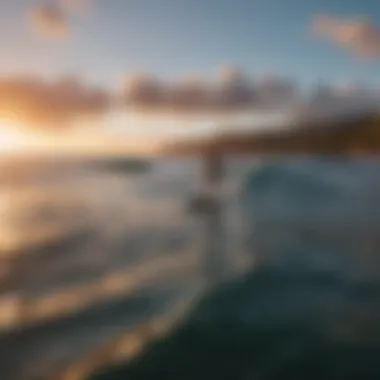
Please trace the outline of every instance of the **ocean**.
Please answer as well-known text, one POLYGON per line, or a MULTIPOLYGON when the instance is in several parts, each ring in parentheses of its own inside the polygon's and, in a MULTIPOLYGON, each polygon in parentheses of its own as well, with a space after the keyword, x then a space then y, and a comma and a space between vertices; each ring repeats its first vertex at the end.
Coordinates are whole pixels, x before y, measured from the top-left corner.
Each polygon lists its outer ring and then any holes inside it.
MULTIPOLYGON (((3 160, 0 173, 0 370, 3 379, 84 379, 84 373, 110 362, 134 357, 144 345, 162 335, 166 336, 192 314, 197 301, 213 291, 220 292, 224 284, 210 286, 204 268, 204 223, 189 211, 188 202, 202 189, 200 160, 194 159, 151 159, 140 169, 130 169, 128 165, 100 165, 103 160, 23 158, 18 160, 3 160)), ((308 321, 315 302, 328 304, 336 312, 343 307, 355 316, 342 282, 351 288, 376 287, 380 278, 379 261, 380 191, 379 162, 368 159, 314 158, 287 158, 276 160, 229 157, 225 159, 225 179, 221 189, 223 230, 220 237, 226 281, 239 281, 262 271, 269 270, 272 284, 283 281, 281 288, 293 287, 297 293, 287 292, 285 298, 263 289, 262 294, 255 288, 250 301, 246 291, 252 284, 241 288, 242 296, 234 295, 235 318, 243 325, 248 323, 280 325, 290 320, 308 321), (320 279, 307 295, 308 284, 293 285, 300 276, 320 279), (247 311, 257 296, 265 310, 247 311), (326 293, 326 286, 332 285, 334 297, 326 293)), ((377 299, 362 293, 369 311, 377 309, 377 299)), ((336 315, 323 314, 329 325, 337 326, 336 315)), ((225 306, 213 303, 214 312, 223 314, 225 306)), ((371 318, 375 331, 379 328, 371 318)), ((178 378, 178 374, 166 378, 178 378)))

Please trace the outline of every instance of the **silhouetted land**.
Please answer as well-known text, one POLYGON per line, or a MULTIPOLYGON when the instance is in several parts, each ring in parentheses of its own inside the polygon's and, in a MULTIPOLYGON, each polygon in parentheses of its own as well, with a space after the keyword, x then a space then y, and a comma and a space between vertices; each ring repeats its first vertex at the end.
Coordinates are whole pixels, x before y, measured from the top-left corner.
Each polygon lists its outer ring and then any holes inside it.
POLYGON ((246 153, 293 154, 339 154, 343 155, 360 154, 378 154, 380 150, 380 116, 373 114, 326 123, 307 125, 284 129, 278 132, 263 131, 258 134, 254 132, 244 135, 232 132, 222 134, 210 141, 198 141, 171 144, 164 148, 165 153, 171 155, 213 153, 221 154, 225 153, 232 154, 246 153))

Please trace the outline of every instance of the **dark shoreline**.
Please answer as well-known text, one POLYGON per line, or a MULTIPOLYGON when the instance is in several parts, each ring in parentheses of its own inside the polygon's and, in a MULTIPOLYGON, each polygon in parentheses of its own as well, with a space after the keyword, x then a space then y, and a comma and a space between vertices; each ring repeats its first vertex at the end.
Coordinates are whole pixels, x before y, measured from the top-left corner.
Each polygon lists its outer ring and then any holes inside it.
POLYGON ((380 151, 380 116, 370 114, 365 116, 348 117, 338 121, 322 122, 311 125, 292 126, 276 131, 265 131, 240 134, 234 132, 232 126, 229 133, 222 133, 207 140, 201 140, 190 142, 177 142, 163 147, 163 154, 170 156, 193 155, 253 154, 268 155, 328 155, 333 156, 378 155, 380 151))

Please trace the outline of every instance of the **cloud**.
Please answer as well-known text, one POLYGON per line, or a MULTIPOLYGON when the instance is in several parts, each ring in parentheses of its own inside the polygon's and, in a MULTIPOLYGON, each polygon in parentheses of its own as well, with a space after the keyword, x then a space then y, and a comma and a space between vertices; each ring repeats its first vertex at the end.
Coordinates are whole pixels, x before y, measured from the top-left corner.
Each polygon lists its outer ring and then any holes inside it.
POLYGON ((142 74, 129 76, 126 81, 122 96, 112 94, 107 91, 89 86, 79 78, 69 77, 48 81, 35 77, 0 77, 0 119, 9 119, 35 129, 48 130, 66 129, 82 119, 94 118, 99 119, 114 107, 118 110, 118 100, 122 101, 127 112, 131 109, 143 112, 148 112, 155 116, 162 111, 180 113, 185 116, 194 115, 207 116, 206 119, 226 121, 226 116, 246 115, 253 124, 256 116, 256 123, 265 123, 262 116, 259 122, 256 115, 282 114, 289 120, 304 123, 323 118, 339 117, 376 110, 380 101, 380 90, 351 82, 343 84, 319 84, 308 91, 300 93, 297 83, 290 78, 279 76, 272 76, 253 80, 236 68, 230 67, 219 70, 212 81, 194 75, 181 77, 172 81, 164 81, 152 76, 142 74))
POLYGON ((43 4, 37 5, 31 10, 30 14, 30 18, 31 24, 35 31, 41 34, 49 36, 60 37, 64 37, 68 35, 69 29, 69 22, 63 10, 56 4, 52 3, 53 4, 43 4))
POLYGON ((380 29, 364 18, 339 19, 331 16, 317 16, 312 25, 312 30, 316 35, 327 38, 339 45, 349 50, 361 59, 371 59, 380 57, 380 29))
POLYGON ((315 121, 321 121, 356 116, 377 110, 380 103, 380 90, 375 88, 350 82, 343 84, 319 83, 301 92, 297 82, 285 76, 273 75, 253 80, 233 66, 227 66, 218 71, 213 80, 208 80, 195 76, 185 76, 175 81, 163 81, 149 75, 137 75, 128 78, 124 96, 124 100, 128 108, 145 114, 149 113, 154 116, 162 111, 178 113, 182 116, 192 115, 199 116, 210 116, 209 120, 219 120, 223 123, 230 119, 239 120, 239 115, 245 115, 244 119, 251 123, 265 125, 265 118, 273 120, 272 116, 277 115, 275 120, 297 124, 306 125, 315 121))
POLYGON ((138 109, 153 110, 162 110, 186 112, 208 112, 229 110, 236 110, 250 106, 254 100, 254 90, 253 86, 239 71, 230 69, 229 71, 225 70, 220 75, 217 81, 211 82, 205 80, 194 76, 185 76, 175 81, 165 83, 155 78, 145 75, 139 75, 128 79, 125 94, 125 99, 128 104, 138 109))
POLYGON ((127 77, 125 85, 125 96, 129 104, 134 107, 148 109, 155 109, 162 106, 164 98, 164 89, 158 80, 150 76, 142 74, 135 74, 127 77))
MULTIPOLYGON (((320 84, 301 96, 294 81, 285 77, 274 76, 260 79, 254 82, 240 71, 221 70, 214 80, 210 81, 194 76, 185 76, 175 81, 167 82, 161 81, 157 78, 145 75, 133 75, 127 79, 124 92, 121 99, 126 106, 125 110, 133 109, 152 113, 164 111, 180 112, 186 115, 208 114, 213 117, 220 115, 222 122, 227 111, 246 114, 252 111, 251 115, 281 113, 288 119, 298 122, 305 123, 326 117, 338 117, 375 110, 380 102, 380 90, 372 89, 352 83, 344 85, 320 84)), ((9 119, 35 129, 54 130, 66 129, 86 118, 99 118, 116 106, 118 97, 104 90, 86 85, 80 78, 68 77, 51 81, 45 81, 35 77, 0 77, 0 119, 9 119)))
POLYGON ((376 89, 352 83, 342 85, 326 84, 320 84, 316 86, 309 92, 308 96, 304 97, 297 105, 294 110, 294 118, 301 122, 307 122, 317 120, 355 116, 378 110, 380 102, 380 93, 376 89))
POLYGON ((52 82, 47 82, 34 78, 26 78, 16 77, 14 78, 0 78, 0 118, 7 118, 34 128, 49 129, 57 129, 66 127, 79 118, 84 117, 97 117, 106 111, 110 105, 111 101, 111 97, 107 92, 87 86, 78 79, 74 78, 68 78, 59 80, 52 82))
POLYGON ((262 79, 257 86, 257 101, 261 106, 265 108, 282 107, 287 106, 296 102, 299 100, 298 86, 294 81, 289 78, 284 77, 280 76, 273 76, 268 76, 262 79))
POLYGON ((165 96, 164 102, 166 106, 170 107, 174 110, 185 110, 191 112, 202 111, 207 108, 211 101, 209 91, 204 81, 200 78, 192 76, 186 76, 181 78, 169 87, 163 92, 164 98, 165 96))
POLYGON ((287 105, 297 100, 298 92, 298 87, 295 82, 287 78, 274 76, 264 79, 260 82, 255 82, 235 66, 224 66, 216 74, 214 80, 207 80, 194 76, 185 76, 175 81, 169 82, 163 82, 156 78, 146 75, 138 75, 129 78, 126 85, 125 98, 128 105, 144 111, 169 111, 191 113, 221 113, 260 109, 273 109, 287 105))
POLYGON ((217 107, 228 109, 238 109, 253 106, 256 98, 255 95, 255 86, 243 72, 234 66, 224 66, 219 72, 219 82, 215 91, 212 96, 215 100, 217 107))

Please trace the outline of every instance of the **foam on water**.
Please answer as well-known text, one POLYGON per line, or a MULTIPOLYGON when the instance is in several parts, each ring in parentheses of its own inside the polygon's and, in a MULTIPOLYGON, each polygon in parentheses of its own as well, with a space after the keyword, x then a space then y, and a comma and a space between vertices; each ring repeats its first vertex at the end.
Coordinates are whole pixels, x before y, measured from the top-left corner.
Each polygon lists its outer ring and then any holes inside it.
MULTIPOLYGON (((31 212, 18 236, 23 236, 26 230, 31 234, 43 225, 33 213, 41 202, 56 210, 73 208, 80 211, 74 215, 56 212, 56 224, 61 230, 76 231, 83 227, 85 234, 77 239, 65 238, 62 243, 40 249, 23 249, 25 260, 19 263, 11 257, 2 257, 3 269, 8 259, 10 264, 1 284, 0 308, 10 328, 30 322, 50 325, 52 318, 66 318, 70 313, 78 316, 113 296, 124 298, 138 294, 142 289, 160 304, 159 297, 154 294, 162 285, 175 290, 176 296, 187 293, 202 275, 202 247, 198 241, 202 228, 186 212, 187 201, 200 187, 200 164, 198 160, 175 161, 160 160, 153 164, 152 171, 138 177, 85 169, 66 170, 64 178, 56 179, 51 175, 44 181, 40 165, 37 182, 29 181, 22 186, 5 182, 0 201, 15 213, 31 212), (25 315, 20 319, 14 318, 17 313, 25 315), (13 200, 9 201, 10 192, 13 200)), ((258 164, 257 160, 231 158, 227 161, 226 182, 222 192, 225 207, 223 215, 225 224, 228 228, 224 237, 231 267, 245 249, 260 262, 285 272, 343 275, 352 280, 370 280, 376 282, 379 274, 378 265, 380 213, 380 190, 379 163, 371 160, 305 159, 265 162, 258 164), (248 235, 251 244, 247 247, 243 244, 248 235)), ((236 301, 241 300, 241 305, 235 306, 237 319, 244 325, 255 319, 260 327, 271 314, 277 320, 297 314, 301 307, 296 298, 287 293, 287 300, 295 312, 288 314, 281 294, 276 296, 269 292, 263 301, 269 312, 256 315, 248 306, 250 284, 240 290, 245 296, 232 295, 236 301)), ((41 357, 37 358, 31 348, 39 345, 38 330, 33 330, 33 344, 28 347, 15 340, 13 361, 14 367, 6 367, 11 378, 12 370, 18 370, 20 360, 32 365, 34 360, 40 362, 44 350, 38 350, 41 357), (22 356, 17 356, 17 348, 21 348, 22 356)), ((62 341, 58 342, 44 337, 44 349, 55 348, 66 355, 75 341, 55 332, 62 341)), ((101 317, 91 332, 96 343, 108 341, 102 328, 106 321, 101 317)), ((309 310, 313 310, 313 300, 324 300, 324 290, 313 284, 309 310)), ((91 349, 92 342, 84 330, 80 337, 82 348, 91 349)), ((335 282, 328 283, 334 294, 333 300, 339 300, 341 290, 335 287, 335 282)), ((121 320, 129 313, 123 309, 122 315, 114 315, 121 327, 120 334, 125 326, 121 320)), ((87 313, 83 323, 74 325, 78 335, 86 323, 87 313)), ((58 352, 47 367, 51 368, 60 358, 58 352)), ((218 304, 214 303, 212 315, 218 314, 218 304)), ((43 365, 39 364, 39 374, 45 373, 43 365)), ((71 335, 69 322, 64 333, 71 335)), ((149 308, 148 315, 154 315, 154 309, 149 308)), ((254 277, 252 283, 261 282, 254 277)), ((112 317, 106 324, 112 325, 112 317)))

